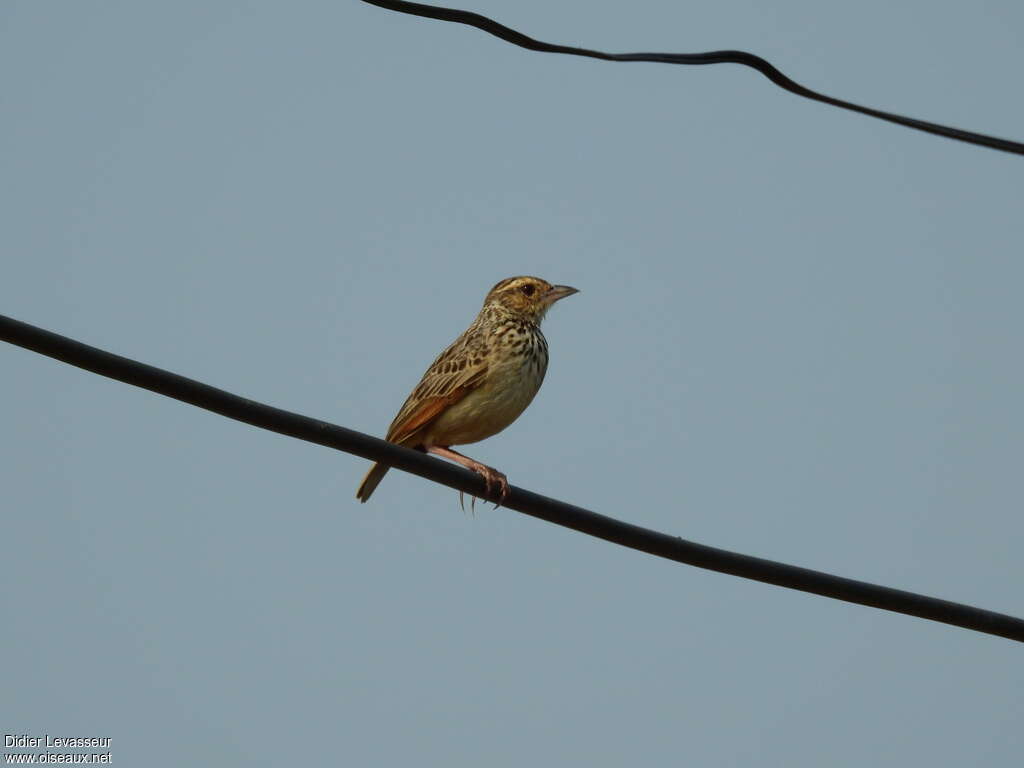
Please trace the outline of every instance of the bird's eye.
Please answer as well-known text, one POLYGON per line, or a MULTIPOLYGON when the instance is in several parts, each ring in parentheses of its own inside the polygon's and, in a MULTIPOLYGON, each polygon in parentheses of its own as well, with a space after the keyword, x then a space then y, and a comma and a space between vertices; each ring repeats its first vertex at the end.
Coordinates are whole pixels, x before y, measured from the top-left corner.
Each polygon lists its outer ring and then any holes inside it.
POLYGON ((531 284, 526 284, 520 287, 521 292, 527 296, 532 296, 535 291, 535 286, 531 284))

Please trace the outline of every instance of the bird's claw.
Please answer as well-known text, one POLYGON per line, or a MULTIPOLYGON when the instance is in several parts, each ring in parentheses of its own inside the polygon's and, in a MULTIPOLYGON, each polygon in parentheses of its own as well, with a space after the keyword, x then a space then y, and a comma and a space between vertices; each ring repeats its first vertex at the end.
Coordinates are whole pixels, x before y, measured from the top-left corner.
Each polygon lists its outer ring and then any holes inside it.
MULTIPOLYGON (((475 517, 475 503, 478 497, 471 495, 471 507, 470 514, 475 517)), ((459 493, 460 503, 460 507, 464 514, 465 513, 464 500, 464 492, 460 490, 459 493)))
POLYGON ((498 485, 499 496, 494 508, 498 509, 509 493, 509 486, 506 475, 495 469, 481 464, 477 469, 478 473, 483 476, 485 484, 485 490, 489 500, 492 495, 492 485, 498 485))

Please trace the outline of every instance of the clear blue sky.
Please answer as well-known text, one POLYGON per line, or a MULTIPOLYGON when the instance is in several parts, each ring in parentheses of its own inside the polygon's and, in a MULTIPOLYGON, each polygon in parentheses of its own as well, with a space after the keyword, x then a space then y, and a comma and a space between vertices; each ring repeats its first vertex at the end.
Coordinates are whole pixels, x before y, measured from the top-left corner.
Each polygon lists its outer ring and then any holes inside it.
MULTIPOLYGON (((0 6, 0 312, 280 407, 380 435, 428 362, 470 322, 490 285, 523 272, 582 289, 548 315, 549 376, 530 410, 507 431, 465 452, 505 471, 513 483, 696 541, 1022 615, 1021 506, 1024 163, 1018 158, 925 135, 801 100, 745 68, 618 65, 524 52, 474 30, 337 1, 298 3, 7 2, 0 6)), ((1023 648, 1014 642, 667 563, 503 510, 462 514, 455 492, 394 471, 364 507, 352 498, 366 461, 246 426, 6 345, 0 347, 0 479, 4 552, 0 565, 0 730, 10 734, 111 737, 113 762, 122 766, 401 765, 458 767, 544 765, 964 766, 1012 764, 1022 754, 1023 648)), ((543 39, 617 50, 752 50, 811 88, 870 105, 986 133, 1024 140, 1024 6, 1019 2, 584 3, 488 1, 467 6, 543 39)))

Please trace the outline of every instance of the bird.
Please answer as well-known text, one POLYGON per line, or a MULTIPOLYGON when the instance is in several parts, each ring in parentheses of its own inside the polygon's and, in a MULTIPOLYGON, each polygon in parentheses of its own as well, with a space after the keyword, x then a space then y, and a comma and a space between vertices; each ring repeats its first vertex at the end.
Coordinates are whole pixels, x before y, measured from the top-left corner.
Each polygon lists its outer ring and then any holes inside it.
MULTIPOLYGON (((453 450, 450 446, 474 443, 493 436, 513 423, 533 400, 544 379, 548 363, 548 345, 539 325, 552 304, 579 291, 567 285, 555 285, 535 276, 515 276, 500 281, 487 293, 481 310, 470 326, 434 360, 396 415, 385 436, 387 441, 452 460, 483 476, 488 497, 496 485, 502 502, 510 491, 506 474, 453 450)), ((356 499, 366 503, 391 466, 378 462, 372 465, 356 491, 356 499)))

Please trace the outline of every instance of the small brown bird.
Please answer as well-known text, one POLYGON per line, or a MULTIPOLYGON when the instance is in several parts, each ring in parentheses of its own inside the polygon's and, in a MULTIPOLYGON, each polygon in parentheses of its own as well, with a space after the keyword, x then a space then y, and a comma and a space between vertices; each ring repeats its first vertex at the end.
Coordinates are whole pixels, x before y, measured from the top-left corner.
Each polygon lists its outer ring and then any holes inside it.
MULTIPOLYGON (((429 367, 392 422, 385 439, 391 442, 451 459, 484 476, 488 495, 493 484, 498 484, 502 500, 508 493, 507 478, 503 473, 452 450, 450 446, 478 442, 499 432, 511 424, 528 406, 541 386, 548 363, 548 346, 539 326, 546 312, 556 301, 578 292, 574 287, 551 284, 537 277, 521 276, 502 280, 490 290, 476 319, 429 367)), ((390 467, 377 462, 371 467, 355 494, 361 502, 366 502, 390 467)))

